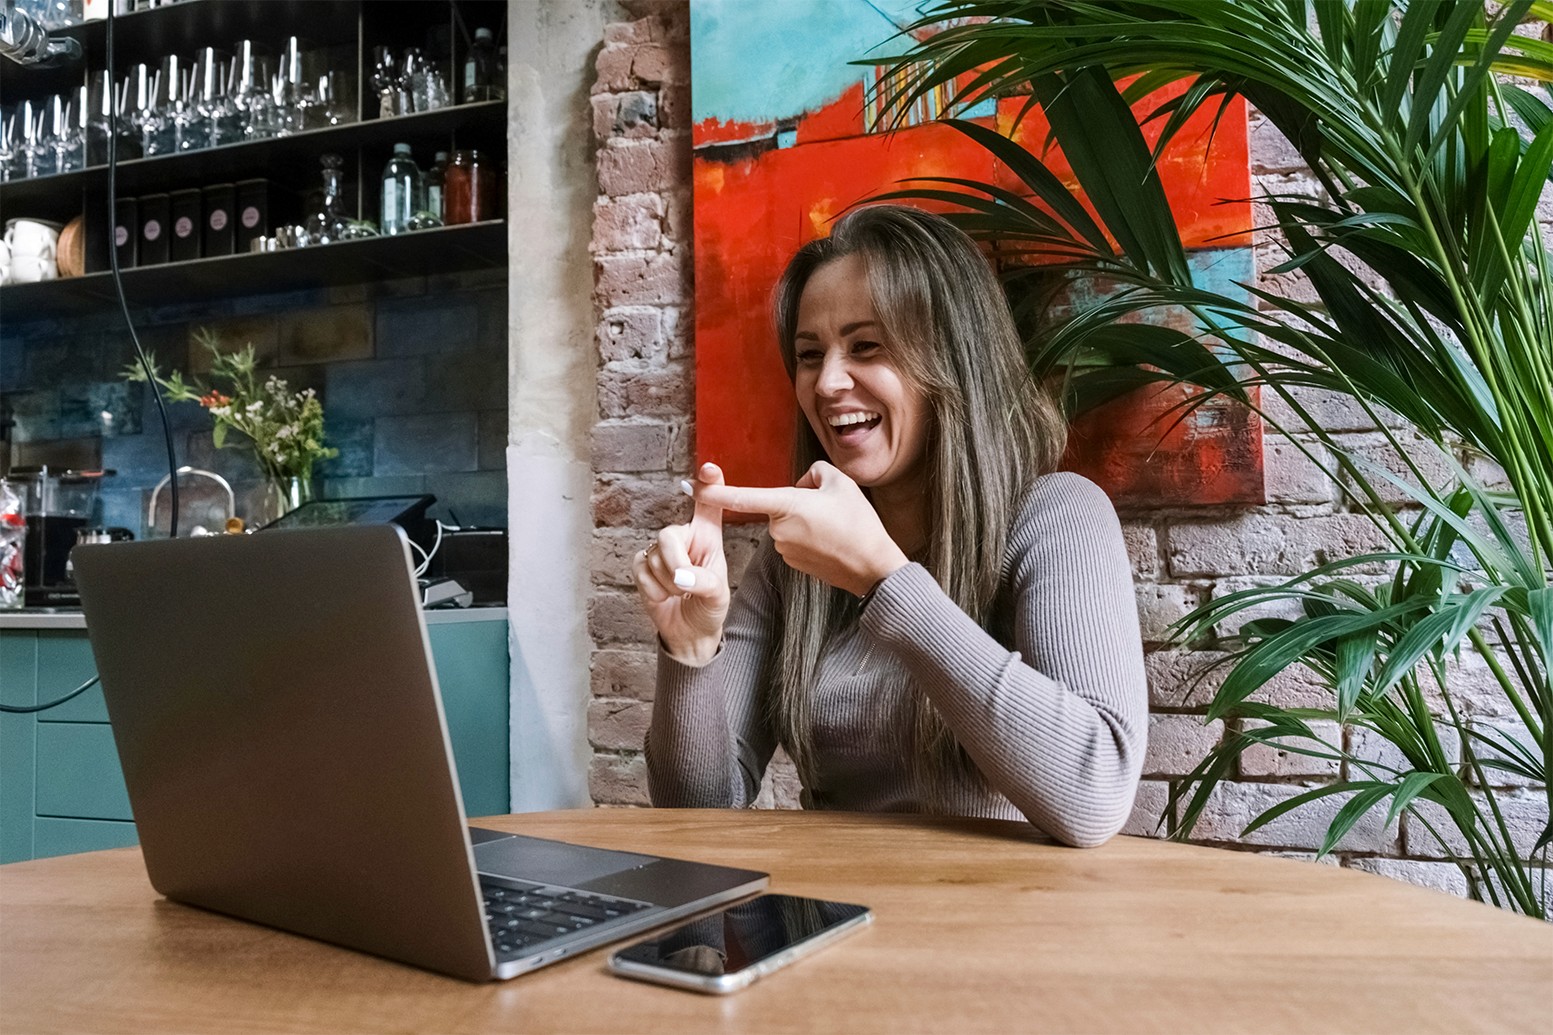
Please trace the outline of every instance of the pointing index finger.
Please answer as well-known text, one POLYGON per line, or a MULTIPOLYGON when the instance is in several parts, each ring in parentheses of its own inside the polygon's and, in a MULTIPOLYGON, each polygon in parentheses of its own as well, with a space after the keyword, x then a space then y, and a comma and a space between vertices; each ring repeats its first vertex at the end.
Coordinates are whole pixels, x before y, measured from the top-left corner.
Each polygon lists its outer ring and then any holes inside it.
POLYGON ((697 487, 695 492, 698 508, 704 503, 721 509, 765 515, 773 517, 789 513, 797 501, 796 494, 802 491, 791 487, 743 487, 704 484, 697 487))

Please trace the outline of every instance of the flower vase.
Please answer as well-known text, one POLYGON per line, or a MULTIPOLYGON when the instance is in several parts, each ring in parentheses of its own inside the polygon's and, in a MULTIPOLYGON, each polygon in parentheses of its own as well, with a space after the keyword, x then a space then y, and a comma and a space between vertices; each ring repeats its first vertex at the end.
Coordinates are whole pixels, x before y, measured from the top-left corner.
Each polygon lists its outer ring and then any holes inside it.
POLYGON ((260 519, 261 526, 276 520, 314 498, 312 479, 298 476, 271 477, 267 482, 260 519))

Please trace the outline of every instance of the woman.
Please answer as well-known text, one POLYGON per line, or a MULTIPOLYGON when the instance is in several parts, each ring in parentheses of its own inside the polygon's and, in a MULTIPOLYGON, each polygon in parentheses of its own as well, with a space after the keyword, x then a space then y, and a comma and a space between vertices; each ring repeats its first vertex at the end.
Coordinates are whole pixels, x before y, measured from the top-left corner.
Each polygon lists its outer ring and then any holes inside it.
POLYGON ((799 407, 795 487, 764 489, 727 487, 714 464, 699 471, 692 522, 666 528, 633 562, 638 592, 660 635, 658 690, 646 747, 651 795, 658 805, 738 808, 752 803, 776 745, 783 746, 799 768, 805 807, 1023 818, 1067 844, 1097 846, 1117 831, 1129 814, 1145 750, 1147 699, 1130 565, 1113 508, 1098 487, 1074 474, 1053 474, 1065 437, 1060 415, 1027 374, 1013 322, 996 278, 971 240, 942 218, 897 206, 857 209, 795 255, 778 286, 775 311, 780 347, 799 407), (771 531, 731 602, 720 530, 722 509, 765 514, 771 531))

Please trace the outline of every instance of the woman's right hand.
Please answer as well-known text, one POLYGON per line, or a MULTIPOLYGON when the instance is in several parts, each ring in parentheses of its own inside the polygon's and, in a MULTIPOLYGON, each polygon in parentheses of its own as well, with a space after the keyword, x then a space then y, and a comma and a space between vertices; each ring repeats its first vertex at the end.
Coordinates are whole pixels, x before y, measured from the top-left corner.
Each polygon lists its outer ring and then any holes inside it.
MULTIPOLYGON (((633 573, 640 597, 669 654, 682 663, 696 667, 707 665, 717 653, 730 600, 727 567, 722 538, 722 509, 698 500, 691 522, 661 529, 656 542, 633 557, 633 573)), ((723 485, 723 474, 715 464, 706 463, 698 471, 698 481, 710 485, 723 485)))

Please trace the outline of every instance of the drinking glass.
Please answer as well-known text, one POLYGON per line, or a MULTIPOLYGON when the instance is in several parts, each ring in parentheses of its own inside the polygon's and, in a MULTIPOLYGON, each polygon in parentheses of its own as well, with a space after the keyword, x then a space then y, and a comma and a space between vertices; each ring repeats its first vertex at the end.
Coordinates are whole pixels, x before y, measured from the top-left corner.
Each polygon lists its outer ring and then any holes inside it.
POLYGON ((166 133, 165 121, 158 105, 160 71, 154 71, 144 62, 131 67, 126 86, 127 119, 138 141, 141 155, 147 157, 167 153, 169 138, 166 133))
POLYGON ((355 109, 353 92, 350 88, 350 79, 344 72, 330 71, 319 77, 316 95, 320 105, 318 124, 324 126, 337 126, 355 121, 355 109))
POLYGON ((17 117, 20 124, 19 161, 22 176, 27 178, 46 175, 53 171, 54 159, 52 147, 45 137, 45 112, 36 104, 29 99, 19 105, 17 117))
POLYGON ((184 152, 210 146, 208 120, 202 117, 193 102, 194 80, 193 70, 185 59, 176 54, 164 55, 159 74, 158 110, 161 117, 163 137, 159 153, 184 152))
POLYGON ((373 69, 370 76, 371 87, 377 99, 378 109, 377 117, 384 118, 405 113, 399 110, 398 75, 392 50, 385 46, 373 47, 373 69))
POLYGON ((49 110, 50 141, 54 152, 54 163, 56 171, 61 173, 77 171, 85 168, 85 139, 84 128, 81 123, 85 113, 86 89, 83 85, 70 93, 57 95, 51 99, 49 110))
POLYGON ((108 151, 108 138, 111 131, 115 100, 115 94, 111 73, 104 69, 91 72, 88 86, 83 88, 84 103, 82 117, 86 164, 90 166, 104 165, 107 161, 108 151))
POLYGON ((192 69, 188 103, 196 114, 201 143, 195 146, 212 147, 235 142, 242 137, 242 118, 230 89, 233 72, 231 64, 225 53, 212 47, 204 47, 197 51, 192 69))

